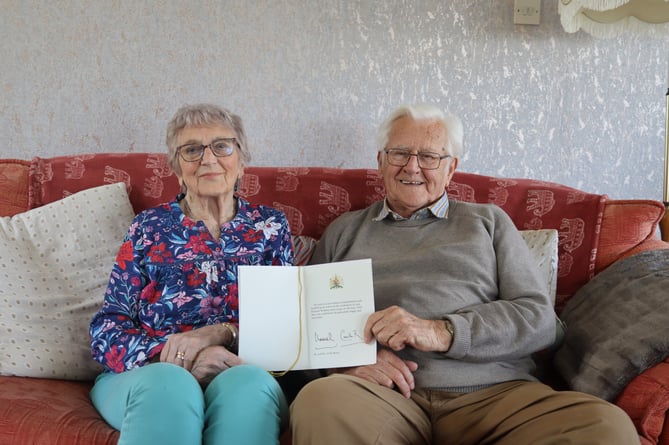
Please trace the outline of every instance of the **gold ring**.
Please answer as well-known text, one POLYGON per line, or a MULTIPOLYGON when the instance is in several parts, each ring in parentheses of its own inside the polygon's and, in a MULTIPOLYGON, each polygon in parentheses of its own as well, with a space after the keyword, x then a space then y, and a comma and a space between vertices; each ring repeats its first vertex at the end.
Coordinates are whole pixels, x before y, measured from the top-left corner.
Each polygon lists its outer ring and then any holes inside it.
POLYGON ((178 351, 176 355, 176 358, 182 360, 186 359, 185 358, 185 352, 181 351, 178 351))

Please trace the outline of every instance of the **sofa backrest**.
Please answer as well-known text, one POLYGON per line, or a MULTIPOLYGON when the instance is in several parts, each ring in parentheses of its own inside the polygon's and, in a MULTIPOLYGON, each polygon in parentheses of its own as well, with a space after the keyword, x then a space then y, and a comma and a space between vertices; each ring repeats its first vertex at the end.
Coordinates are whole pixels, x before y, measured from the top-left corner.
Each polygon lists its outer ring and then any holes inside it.
POLYGON ((29 208, 35 208, 63 198, 79 191, 92 187, 119 182, 125 182, 135 213, 173 198, 179 191, 177 178, 169 168, 165 153, 106 153, 104 154, 86 154, 46 158, 36 157, 32 159, 29 176, 29 208))
MULTIPOLYGON (((519 229, 557 229, 559 234, 559 274, 557 302, 558 307, 581 286, 594 275, 596 252, 604 206, 605 196, 586 193, 576 189, 549 182, 526 179, 498 178, 456 171, 448 190, 449 195, 458 200, 496 204, 506 211, 519 229)), ((313 167, 247 167, 238 192, 251 201, 273 206, 285 211, 294 234, 318 238, 333 219, 344 212, 363 208, 385 196, 382 180, 375 169, 344 169, 313 167)), ((169 170, 165 153, 120 153, 116 154, 89 154, 32 159, 30 172, 29 207, 35 208, 84 189, 113 182, 125 182, 136 212, 171 199, 180 191, 175 175, 169 170)))
MULTIPOLYGON (((559 269, 557 307, 558 312, 570 297, 585 281, 618 259, 646 250, 669 248, 669 244, 657 239, 657 224, 664 213, 663 203, 652 200, 608 200, 605 196, 585 193, 579 190, 548 182, 528 179, 497 178, 457 171, 448 190, 450 196, 467 201, 496 203, 509 214, 519 229, 555 228, 559 234, 559 269)), ((108 183, 125 182, 135 212, 171 199, 179 192, 178 181, 168 167, 164 153, 98 153, 44 158, 36 157, 31 160, 0 159, 0 216, 8 216, 49 203, 84 189, 108 183)), ((240 185, 240 193, 253 201, 281 208, 288 216, 294 234, 318 238, 327 225, 337 216, 346 211, 361 208, 384 196, 383 184, 375 169, 345 169, 310 167, 249 167, 240 185)), ((295 242, 309 245, 314 244, 303 237, 295 242)))

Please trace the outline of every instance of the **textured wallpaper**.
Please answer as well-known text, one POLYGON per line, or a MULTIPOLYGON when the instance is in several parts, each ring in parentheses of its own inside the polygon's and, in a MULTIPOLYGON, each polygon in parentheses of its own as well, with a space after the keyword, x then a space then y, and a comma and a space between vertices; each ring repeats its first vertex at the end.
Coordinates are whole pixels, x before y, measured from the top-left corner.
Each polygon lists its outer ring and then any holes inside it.
POLYGON ((208 101, 226 106, 243 116, 251 144, 254 165, 304 165, 340 167, 375 167, 375 128, 389 111, 404 102, 432 102, 460 116, 465 124, 465 154, 459 168, 464 171, 511 177, 535 177, 618 198, 662 198, 665 108, 669 51, 668 40, 626 36, 601 41, 581 32, 569 35, 561 29, 556 0, 543 0, 540 26, 513 25, 513 0, 446 1, 252 0, 103 0, 0 0, 0 96, 0 157, 25 158, 96 151, 117 152, 164 151, 164 126, 181 104, 208 101))

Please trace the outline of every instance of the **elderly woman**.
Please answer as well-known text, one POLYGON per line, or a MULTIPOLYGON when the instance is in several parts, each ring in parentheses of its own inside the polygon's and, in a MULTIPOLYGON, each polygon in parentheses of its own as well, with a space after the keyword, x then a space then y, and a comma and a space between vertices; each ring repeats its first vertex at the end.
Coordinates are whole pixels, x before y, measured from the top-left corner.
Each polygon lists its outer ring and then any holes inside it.
POLYGON ((278 444, 280 429, 287 424, 287 402, 276 380, 268 373, 254 366, 243 364, 235 353, 238 339, 237 265, 292 265, 293 253, 290 234, 285 214, 273 208, 251 204, 235 194, 236 187, 250 158, 241 119, 227 110, 211 105, 194 105, 179 109, 168 126, 166 139, 170 165, 178 178, 182 192, 172 201, 139 213, 130 226, 114 264, 102 306, 90 324, 92 355, 106 370, 97 378, 91 393, 92 402, 109 424, 120 431, 119 444, 278 444))

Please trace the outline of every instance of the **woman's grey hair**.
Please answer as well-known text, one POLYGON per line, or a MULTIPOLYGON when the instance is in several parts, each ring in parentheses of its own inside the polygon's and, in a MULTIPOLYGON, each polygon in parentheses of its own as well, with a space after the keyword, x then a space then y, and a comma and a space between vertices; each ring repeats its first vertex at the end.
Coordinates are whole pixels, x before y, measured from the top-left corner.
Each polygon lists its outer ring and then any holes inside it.
POLYGON ((179 134, 187 127, 214 126, 223 126, 228 128, 233 131, 239 145, 240 155, 242 166, 247 166, 252 158, 248 149, 247 140, 241 118, 225 108, 210 104, 196 104, 180 107, 168 124, 166 135, 166 143, 168 151, 168 163, 171 169, 179 174, 181 173, 178 160, 177 145, 179 134))
POLYGON ((405 116, 409 116, 415 120, 428 121, 438 121, 445 127, 448 142, 447 147, 444 147, 447 153, 455 157, 460 158, 463 150, 463 125, 460 119, 456 116, 452 114, 447 114, 437 107, 430 104, 413 104, 411 105, 402 105, 393 111, 383 122, 380 126, 377 133, 377 147, 378 151, 384 150, 388 142, 393 123, 398 119, 405 116))

